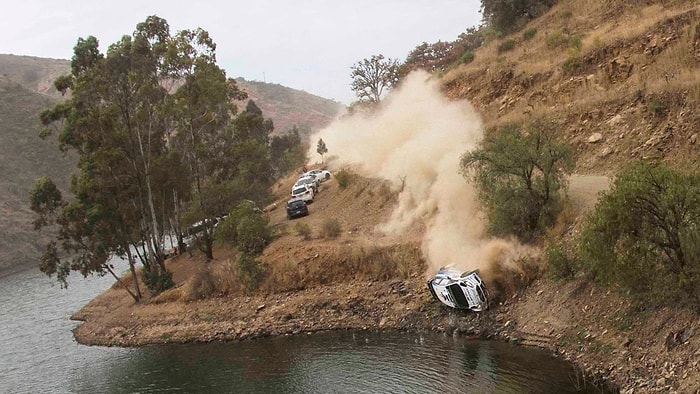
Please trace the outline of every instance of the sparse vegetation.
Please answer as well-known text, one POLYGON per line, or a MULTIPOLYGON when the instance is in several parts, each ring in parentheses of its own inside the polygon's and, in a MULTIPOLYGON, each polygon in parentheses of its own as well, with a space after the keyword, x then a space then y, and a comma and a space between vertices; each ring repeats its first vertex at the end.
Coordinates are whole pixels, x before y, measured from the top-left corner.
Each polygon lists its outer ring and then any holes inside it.
POLYGON ((304 240, 310 240, 312 236, 312 231, 310 227, 307 223, 299 222, 297 222, 294 227, 297 234, 297 235, 301 236, 304 240))
POLYGON ((537 33, 537 29, 533 27, 528 29, 523 32, 523 39, 526 40, 530 40, 535 37, 535 36, 537 33))
POLYGON ((336 180, 341 188, 344 189, 348 187, 353 181, 355 177, 355 174, 350 171, 350 170, 343 168, 336 174, 335 175, 336 180))
POLYGON ((320 232, 319 236, 322 238, 327 238, 332 239, 337 238, 341 235, 342 231, 342 227, 340 223, 337 219, 333 218, 329 218, 323 222, 320 232))
POLYGON ((515 47, 515 41, 511 39, 507 39, 498 45, 498 53, 501 53, 513 50, 515 47))

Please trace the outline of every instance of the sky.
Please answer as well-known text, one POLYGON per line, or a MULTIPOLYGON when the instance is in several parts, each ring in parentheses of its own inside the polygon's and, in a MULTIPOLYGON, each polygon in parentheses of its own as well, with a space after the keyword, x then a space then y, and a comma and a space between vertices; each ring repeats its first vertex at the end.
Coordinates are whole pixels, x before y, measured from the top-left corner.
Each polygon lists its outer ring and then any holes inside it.
POLYGON ((217 45, 217 63, 233 78, 242 77, 247 80, 275 83, 348 104, 355 100, 350 84, 350 69, 353 64, 377 54, 403 61, 411 50, 423 42, 452 41, 469 27, 477 26, 481 22, 480 0, 362 0, 342 1, 320 0, 238 0, 220 1, 138 0, 105 1, 93 0, 20 0, 4 6, 0 19, 0 53, 62 59, 71 59, 74 45, 79 37, 96 36, 102 51, 126 34, 132 34, 137 24, 152 14, 168 20, 172 35, 179 30, 201 28, 208 31, 217 45))

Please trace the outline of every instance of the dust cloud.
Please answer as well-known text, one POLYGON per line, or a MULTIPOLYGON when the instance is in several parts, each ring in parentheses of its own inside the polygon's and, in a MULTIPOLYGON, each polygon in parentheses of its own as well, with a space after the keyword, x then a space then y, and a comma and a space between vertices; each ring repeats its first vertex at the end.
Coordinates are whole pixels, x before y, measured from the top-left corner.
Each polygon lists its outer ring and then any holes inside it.
POLYGON ((389 180, 394 190, 399 190, 398 203, 388 222, 380 225, 380 230, 389 233, 400 233, 419 221, 424 224, 426 229, 422 244, 422 251, 428 263, 427 277, 432 276, 441 266, 452 265, 463 270, 479 269, 486 278, 490 275, 493 261, 507 266, 524 253, 524 249, 514 242, 486 238, 484 234, 484 225, 480 216, 475 189, 459 172, 459 162, 462 154, 477 147, 483 135, 483 126, 479 116, 467 101, 449 101, 441 94, 437 82, 424 72, 414 72, 382 102, 381 108, 372 115, 356 114, 341 118, 311 138, 309 157, 317 157, 316 142, 322 137, 332 158, 328 164, 334 171, 349 165, 362 176, 389 180))

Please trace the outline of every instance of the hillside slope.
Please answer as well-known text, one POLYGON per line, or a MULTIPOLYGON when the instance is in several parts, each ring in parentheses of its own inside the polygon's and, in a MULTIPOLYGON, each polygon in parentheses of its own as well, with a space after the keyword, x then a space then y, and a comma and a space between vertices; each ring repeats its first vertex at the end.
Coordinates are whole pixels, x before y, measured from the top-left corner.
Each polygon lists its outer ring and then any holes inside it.
POLYGON ((64 156, 59 150, 55 139, 42 140, 38 136, 39 125, 38 114, 54 102, 51 97, 28 90, 21 85, 4 77, 0 77, 0 159, 0 214, 2 218, 0 229, 0 271, 19 266, 25 266, 34 262, 41 252, 47 233, 39 234, 33 231, 31 223, 33 213, 29 209, 28 198, 30 189, 38 177, 46 175, 50 176, 63 191, 67 190, 68 176, 75 164, 70 155, 64 156))
MULTIPOLYGON (((44 235, 33 232, 31 224, 33 214, 29 209, 27 201, 29 190, 37 178, 48 174, 66 192, 69 174, 73 171, 74 161, 60 152, 53 137, 43 141, 38 137, 39 124, 38 117, 40 112, 52 106, 62 96, 53 86, 54 79, 70 71, 70 61, 64 60, 0 54, 0 137, 3 141, 0 145, 0 186, 0 212, 3 216, 0 232, 0 273, 6 273, 14 269, 35 265, 45 242, 44 235)), ((278 85, 238 80, 241 86, 263 111, 264 115, 272 119, 275 126, 275 133, 285 132, 296 125, 303 136, 314 132, 330 123, 343 108, 339 103, 300 91, 278 85)))
POLYGON ((599 0, 583 2, 567 0, 559 2, 548 13, 534 21, 521 31, 489 42, 477 51, 473 62, 453 70, 442 78, 444 90, 451 98, 468 98, 483 116, 488 127, 497 127, 513 122, 529 122, 542 120, 551 124, 560 138, 573 146, 578 155, 577 168, 579 172, 611 173, 628 161, 637 159, 662 160, 676 164, 700 166, 700 145, 697 141, 700 128, 700 7, 696 1, 675 1, 653 2, 599 0), (503 46, 508 40, 513 49, 504 51, 503 46), (529 39, 524 33, 529 30, 534 36, 529 39))

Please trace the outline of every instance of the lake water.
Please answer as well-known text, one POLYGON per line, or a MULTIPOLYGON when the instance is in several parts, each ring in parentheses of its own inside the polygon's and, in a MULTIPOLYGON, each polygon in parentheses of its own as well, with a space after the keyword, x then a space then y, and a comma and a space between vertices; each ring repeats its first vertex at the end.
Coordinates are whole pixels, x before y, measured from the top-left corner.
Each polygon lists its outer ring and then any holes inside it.
POLYGON ((541 351, 493 341, 474 341, 433 333, 424 334, 358 331, 335 331, 230 343, 149 346, 140 348, 114 348, 82 346, 74 342, 71 330, 79 323, 68 320, 71 314, 113 283, 112 277, 72 279, 68 290, 61 289, 55 281, 35 269, 0 279, 0 393, 149 393, 172 392, 195 393, 429 393, 439 392, 526 393, 601 392, 596 388, 583 382, 572 366, 541 351))

